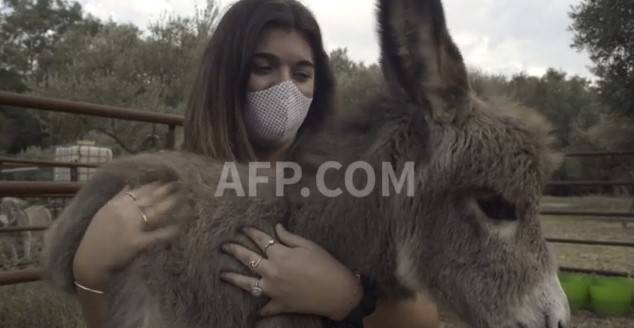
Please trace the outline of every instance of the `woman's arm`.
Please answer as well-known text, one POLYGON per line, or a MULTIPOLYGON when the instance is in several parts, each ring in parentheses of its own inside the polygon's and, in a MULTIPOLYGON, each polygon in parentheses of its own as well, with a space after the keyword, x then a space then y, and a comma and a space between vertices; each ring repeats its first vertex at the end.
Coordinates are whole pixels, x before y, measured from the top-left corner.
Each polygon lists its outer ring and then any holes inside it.
POLYGON ((86 291, 78 290, 77 295, 77 299, 81 307, 81 309, 87 328, 102 328, 106 318, 106 305, 102 298, 102 296, 91 292, 86 291))
POLYGON ((109 201, 96 213, 86 231, 74 257, 73 266, 73 274, 75 279, 77 296, 88 328, 101 328, 106 319, 107 309, 103 294, 112 273, 126 266, 144 249, 160 241, 172 238, 179 230, 181 221, 174 220, 172 215, 180 204, 187 204, 179 198, 178 188, 173 184, 162 185, 150 184, 134 190, 125 189, 109 201))
POLYGON ((260 312, 264 317, 284 313, 308 313, 322 316, 329 319, 329 327, 336 328, 386 328, 434 328, 439 326, 438 315, 434 304, 421 298, 404 302, 382 302, 377 300, 372 282, 359 277, 349 270, 318 245, 297 235, 290 233, 279 225, 275 228, 280 241, 271 244, 272 237, 257 229, 248 229, 244 232, 255 242, 266 255, 266 259, 245 247, 237 244, 224 245, 222 249, 236 258, 246 266, 256 265, 252 270, 257 277, 230 273, 223 274, 223 279, 232 284, 251 292, 254 286, 260 286, 263 293, 272 299, 260 312))
POLYGON ((440 321, 438 311, 435 304, 421 295, 411 300, 394 302, 380 300, 377 302, 376 311, 364 319, 364 328, 383 328, 387 327, 404 328, 436 328, 440 327, 440 321))
POLYGON ((260 315, 269 316, 281 313, 309 313, 319 315, 335 321, 343 320, 360 302, 363 292, 360 282, 356 275, 349 270, 322 248, 313 242, 292 234, 279 225, 275 228, 280 241, 269 243, 275 239, 260 230, 249 228, 244 231, 261 249, 267 255, 267 259, 239 244, 227 244, 222 247, 224 251, 234 256, 245 265, 250 267, 258 277, 241 275, 236 273, 224 273, 222 279, 252 293, 254 287, 260 287, 262 293, 270 297, 271 301, 261 309, 260 315))

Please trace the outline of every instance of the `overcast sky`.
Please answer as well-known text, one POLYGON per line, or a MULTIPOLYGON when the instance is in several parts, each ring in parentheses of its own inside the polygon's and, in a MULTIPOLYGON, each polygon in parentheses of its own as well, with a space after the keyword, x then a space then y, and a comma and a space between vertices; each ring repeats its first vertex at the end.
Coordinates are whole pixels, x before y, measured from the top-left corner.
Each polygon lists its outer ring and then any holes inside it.
MULTIPOLYGON (((512 74, 523 71, 533 75, 542 75, 549 66, 571 73, 593 78, 588 69, 591 63, 587 55, 571 48, 572 33, 567 30, 571 22, 567 14, 571 5, 576 5, 581 0, 443 0, 451 33, 461 49, 468 65, 479 68, 490 73, 512 74)), ((327 48, 347 47, 351 58, 369 63, 376 62, 378 55, 374 9, 375 0, 302 0, 314 12, 322 28, 327 48)), ((131 22, 144 28, 149 21, 157 19, 162 13, 169 12, 191 16, 195 4, 200 2, 192 0, 80 0, 85 10, 102 19, 111 19, 121 22, 131 22)), ((224 9, 236 0, 222 0, 220 5, 224 9)))

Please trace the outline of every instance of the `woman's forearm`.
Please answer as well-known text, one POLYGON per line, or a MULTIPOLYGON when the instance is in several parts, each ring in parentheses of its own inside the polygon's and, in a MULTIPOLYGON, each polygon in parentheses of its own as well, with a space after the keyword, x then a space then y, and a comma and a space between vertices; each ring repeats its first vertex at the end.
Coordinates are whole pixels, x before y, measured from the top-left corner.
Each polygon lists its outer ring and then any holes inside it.
POLYGON ((101 295, 78 289, 77 299, 81 307, 85 323, 88 328, 102 328, 106 317, 106 304, 103 298, 103 295, 101 295))
POLYGON ((440 327, 440 322, 438 310, 435 304, 423 297, 419 297, 408 301, 392 302, 378 301, 376 311, 371 315, 365 318, 363 328, 381 328, 385 327, 404 328, 436 328, 440 327))

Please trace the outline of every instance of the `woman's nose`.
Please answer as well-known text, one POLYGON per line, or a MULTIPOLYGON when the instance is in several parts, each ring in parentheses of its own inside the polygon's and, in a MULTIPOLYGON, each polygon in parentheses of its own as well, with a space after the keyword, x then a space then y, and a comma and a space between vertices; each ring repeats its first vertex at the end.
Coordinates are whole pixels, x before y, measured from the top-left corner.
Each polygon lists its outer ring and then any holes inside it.
POLYGON ((285 66, 281 66, 279 70, 279 75, 278 73, 279 79, 277 82, 277 83, 281 83, 287 81, 292 80, 292 75, 291 70, 290 68, 285 66))

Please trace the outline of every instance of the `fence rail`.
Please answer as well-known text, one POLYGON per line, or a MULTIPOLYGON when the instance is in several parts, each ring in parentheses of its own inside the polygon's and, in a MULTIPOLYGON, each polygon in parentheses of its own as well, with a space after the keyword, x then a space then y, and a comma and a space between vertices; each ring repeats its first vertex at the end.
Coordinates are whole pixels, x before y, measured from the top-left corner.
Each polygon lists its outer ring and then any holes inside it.
POLYGON ((557 186, 595 186, 599 187, 620 186, 634 186, 634 181, 593 181, 571 180, 563 180, 559 181, 550 181, 547 185, 552 187, 557 186))
POLYGON ((81 187, 81 183, 73 182, 59 182, 37 181, 2 181, 0 184, 0 197, 11 196, 34 196, 46 194, 47 195, 66 195, 75 194, 81 187))
POLYGON ((559 268, 560 271, 578 273, 582 273, 596 275, 604 276, 621 277, 630 277, 633 275, 630 273, 607 270, 588 269, 580 268, 575 268, 563 266, 559 268))
POLYGON ((613 152, 570 152, 564 155, 567 157, 602 157, 623 156, 634 156, 634 151, 622 151, 620 152, 617 151, 613 152))
POLYGON ((107 118, 113 118, 141 122, 162 124, 169 125, 182 125, 183 121, 183 117, 178 115, 152 112, 140 110, 133 110, 115 106, 101 105, 83 102, 64 100, 19 94, 8 92, 0 91, 0 105, 4 105, 23 108, 30 108, 49 111, 61 112, 93 116, 107 118))
POLYGON ((47 230, 50 226, 25 226, 21 227, 6 227, 0 228, 0 233, 11 233, 20 232, 39 231, 43 231, 47 230))
POLYGON ((541 211, 540 213, 541 215, 562 216, 575 216, 598 217, 614 217, 621 218, 625 221, 630 221, 630 219, 634 219, 634 212, 596 212, 574 211, 541 211))
POLYGON ((566 239, 550 238, 546 240, 551 243, 568 244, 591 245, 598 246, 617 247, 621 247, 634 248, 634 242, 623 242, 601 241, 588 240, 574 239, 566 239))
POLYGON ((0 157, 0 166, 6 166, 6 164, 10 164, 12 166, 31 166, 54 167, 77 168, 96 168, 100 166, 97 164, 83 163, 73 162, 51 161, 42 160, 20 159, 16 158, 0 157))
POLYGON ((44 275, 42 270, 22 270, 20 271, 4 272, 0 272, 0 286, 18 284, 38 281, 42 279, 44 275))
POLYGON ((114 106, 94 104, 85 102, 73 101, 50 98, 19 94, 10 92, 0 91, 0 105, 11 106, 21 108, 29 108, 42 110, 92 116, 106 118, 112 118, 133 121, 168 125, 169 130, 167 135, 165 148, 170 149, 174 149, 176 136, 175 132, 176 126, 182 126, 184 120, 183 116, 163 113, 158 113, 140 110, 135 110, 114 106))

